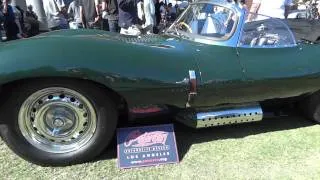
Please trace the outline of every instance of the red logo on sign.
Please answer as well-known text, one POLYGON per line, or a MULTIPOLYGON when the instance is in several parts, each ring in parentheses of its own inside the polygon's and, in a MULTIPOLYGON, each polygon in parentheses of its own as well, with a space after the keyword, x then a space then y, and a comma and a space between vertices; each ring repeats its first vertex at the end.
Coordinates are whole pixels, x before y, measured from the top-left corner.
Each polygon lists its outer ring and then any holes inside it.
POLYGON ((137 147, 143 147, 150 146, 156 144, 161 144, 165 145, 168 135, 168 133, 163 131, 156 131, 148 133, 149 132, 143 133, 142 133, 138 130, 131 132, 127 137, 124 144, 125 147, 130 147, 128 146, 137 147))

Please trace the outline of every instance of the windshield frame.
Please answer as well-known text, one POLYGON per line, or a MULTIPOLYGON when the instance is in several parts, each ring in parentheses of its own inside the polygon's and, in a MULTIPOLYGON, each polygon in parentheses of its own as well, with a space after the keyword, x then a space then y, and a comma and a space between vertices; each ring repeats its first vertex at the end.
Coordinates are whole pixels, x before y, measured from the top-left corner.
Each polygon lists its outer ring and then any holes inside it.
POLYGON ((241 25, 241 21, 243 14, 243 13, 239 7, 231 3, 221 3, 221 1, 211 1, 206 0, 202 1, 198 1, 194 3, 190 3, 188 7, 174 22, 165 32, 165 34, 171 35, 196 42, 198 42, 208 44, 215 44, 236 47, 238 38, 233 36, 237 36, 236 33, 241 25), (199 4, 209 4, 219 6, 227 9, 233 12, 236 17, 235 20, 233 27, 231 31, 228 36, 224 36, 219 38, 218 37, 214 37, 204 36, 199 34, 195 34, 187 32, 182 31, 177 29, 176 27, 181 20, 192 7, 197 5, 199 4), (176 32, 178 31, 178 35, 176 32))

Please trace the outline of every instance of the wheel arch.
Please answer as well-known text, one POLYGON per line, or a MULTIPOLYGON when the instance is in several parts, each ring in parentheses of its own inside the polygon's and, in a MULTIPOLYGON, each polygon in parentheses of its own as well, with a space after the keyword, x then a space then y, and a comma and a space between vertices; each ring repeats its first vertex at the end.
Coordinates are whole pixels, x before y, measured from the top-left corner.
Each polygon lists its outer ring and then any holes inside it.
MULTIPOLYGON (((25 84, 29 82, 39 81, 57 81, 61 80, 68 81, 77 81, 81 83, 85 82, 101 88, 101 90, 108 94, 111 99, 116 105, 119 113, 118 122, 118 126, 124 124, 127 120, 129 116, 128 105, 126 99, 120 94, 115 90, 100 82, 88 79, 83 79, 75 77, 31 77, 29 78, 24 78, 8 82, 5 83, 0 86, 0 102, 4 102, 7 94, 11 92, 14 88, 22 84, 25 84)), ((4 106, 6 105, 2 103, 0 107, 4 106)), ((1 119, 0 122, 1 124, 1 119)))

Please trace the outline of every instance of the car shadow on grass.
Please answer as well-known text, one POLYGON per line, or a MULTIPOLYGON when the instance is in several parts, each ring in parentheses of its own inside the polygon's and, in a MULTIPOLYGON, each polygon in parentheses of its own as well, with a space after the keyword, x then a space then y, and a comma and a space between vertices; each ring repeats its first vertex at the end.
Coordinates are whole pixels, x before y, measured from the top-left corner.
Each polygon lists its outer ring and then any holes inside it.
MULTIPOLYGON (((290 116, 286 117, 279 117, 264 119, 263 121, 251 123, 234 125, 227 126, 215 127, 204 129, 193 129, 179 123, 174 122, 175 132, 176 137, 177 141, 177 145, 179 154, 179 159, 182 160, 188 152, 191 146, 194 144, 213 141, 218 140, 243 138, 248 136, 266 133, 271 132, 282 131, 300 128, 307 127, 315 125, 313 122, 298 116, 290 116)), ((109 147, 105 151, 102 155, 93 161, 98 161, 117 158, 116 138, 114 139, 109 147)), ((155 120, 148 119, 150 120, 144 120, 139 123, 135 124, 131 126, 140 126, 162 124, 169 123, 173 122, 168 119, 159 119, 155 120)))

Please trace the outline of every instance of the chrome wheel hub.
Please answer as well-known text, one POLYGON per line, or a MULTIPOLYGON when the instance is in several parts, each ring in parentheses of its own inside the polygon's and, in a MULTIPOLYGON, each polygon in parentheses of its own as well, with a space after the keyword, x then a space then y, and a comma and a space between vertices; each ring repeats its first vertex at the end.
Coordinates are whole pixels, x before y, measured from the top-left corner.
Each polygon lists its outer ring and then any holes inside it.
POLYGON ((88 99, 79 93, 70 89, 58 87, 54 87, 48 88, 36 92, 27 98, 25 102, 22 105, 19 112, 19 128, 26 140, 37 148, 47 152, 56 153, 65 153, 74 151, 86 145, 90 140, 94 134, 96 129, 96 119, 97 119, 95 111, 92 105, 88 99))
POLYGON ((60 127, 64 126, 65 123, 62 119, 58 118, 53 121, 53 126, 54 124, 55 128, 62 128, 60 127))

